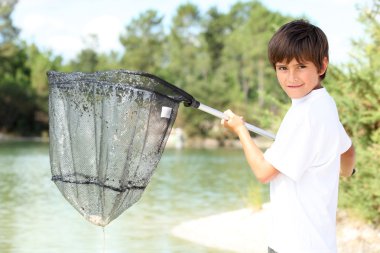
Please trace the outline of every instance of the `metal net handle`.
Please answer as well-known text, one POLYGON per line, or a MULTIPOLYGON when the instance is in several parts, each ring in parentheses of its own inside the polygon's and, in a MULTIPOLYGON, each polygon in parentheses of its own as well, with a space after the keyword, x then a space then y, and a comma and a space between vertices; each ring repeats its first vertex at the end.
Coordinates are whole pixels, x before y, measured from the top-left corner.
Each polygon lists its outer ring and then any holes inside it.
MULTIPOLYGON (((199 103, 199 106, 196 108, 198 109, 222 119, 228 120, 228 116, 221 112, 215 109, 203 104, 199 103)), ((266 131, 251 124, 245 122, 245 126, 246 126, 248 130, 252 132, 268 138, 274 140, 275 140, 275 135, 272 133, 266 131)))

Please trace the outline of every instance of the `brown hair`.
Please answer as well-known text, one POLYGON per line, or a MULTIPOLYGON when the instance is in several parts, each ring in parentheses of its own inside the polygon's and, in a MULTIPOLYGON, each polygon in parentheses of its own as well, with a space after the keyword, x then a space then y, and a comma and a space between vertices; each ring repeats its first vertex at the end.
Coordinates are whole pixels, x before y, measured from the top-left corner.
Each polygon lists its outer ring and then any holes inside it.
MULTIPOLYGON (((325 57, 329 58, 328 53, 328 41, 326 36, 322 30, 305 20, 295 20, 282 26, 273 36, 269 42, 268 47, 268 56, 269 60, 275 69, 275 64, 284 60, 288 63, 293 59, 295 59, 299 62, 306 61, 312 61, 319 71, 323 68, 323 60, 325 57)), ((326 72, 320 77, 322 81, 325 78, 326 72)))

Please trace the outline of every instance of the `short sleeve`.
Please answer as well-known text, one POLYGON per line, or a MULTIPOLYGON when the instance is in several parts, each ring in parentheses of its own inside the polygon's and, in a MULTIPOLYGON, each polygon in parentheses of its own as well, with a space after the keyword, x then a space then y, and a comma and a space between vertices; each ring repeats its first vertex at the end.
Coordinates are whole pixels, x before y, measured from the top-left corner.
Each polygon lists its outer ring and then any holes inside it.
POLYGON ((351 147, 352 143, 351 139, 350 138, 346 132, 342 124, 340 122, 339 125, 340 141, 340 152, 341 154, 345 152, 351 147))
POLYGON ((265 159, 283 174, 295 181, 302 177, 303 173, 309 168, 316 154, 316 147, 313 136, 316 133, 311 131, 310 125, 307 119, 300 117, 295 113, 292 115, 288 113, 285 117, 277 134, 275 142, 272 145, 264 154, 265 159))

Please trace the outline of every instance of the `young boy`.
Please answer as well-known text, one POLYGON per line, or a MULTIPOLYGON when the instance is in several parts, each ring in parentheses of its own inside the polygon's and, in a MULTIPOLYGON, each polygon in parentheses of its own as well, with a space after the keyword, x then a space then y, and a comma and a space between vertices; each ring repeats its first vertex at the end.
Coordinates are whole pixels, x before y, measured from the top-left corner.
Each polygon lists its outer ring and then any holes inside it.
POLYGON ((350 176, 353 172, 355 160, 355 153, 354 148, 340 121, 334 100, 322 86, 321 82, 325 77, 328 64, 328 41, 322 30, 304 20, 297 20, 284 25, 277 31, 269 42, 268 57, 276 72, 277 78, 281 87, 292 100, 292 104, 282 122, 272 146, 263 154, 252 140, 241 117, 236 115, 229 110, 224 113, 230 118, 222 121, 223 125, 238 135, 243 147, 246 158, 252 170, 260 182, 270 182, 271 216, 268 252, 287 253, 336 253, 336 215, 339 179, 339 173, 344 176, 350 176))

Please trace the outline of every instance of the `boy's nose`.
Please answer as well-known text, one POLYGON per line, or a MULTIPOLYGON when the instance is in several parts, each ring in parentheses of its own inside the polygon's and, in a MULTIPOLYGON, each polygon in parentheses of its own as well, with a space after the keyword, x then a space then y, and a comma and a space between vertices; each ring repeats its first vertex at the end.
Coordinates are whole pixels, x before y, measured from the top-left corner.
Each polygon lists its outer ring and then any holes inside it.
POLYGON ((295 73, 293 71, 289 71, 288 78, 288 82, 292 83, 296 83, 298 80, 295 73))

